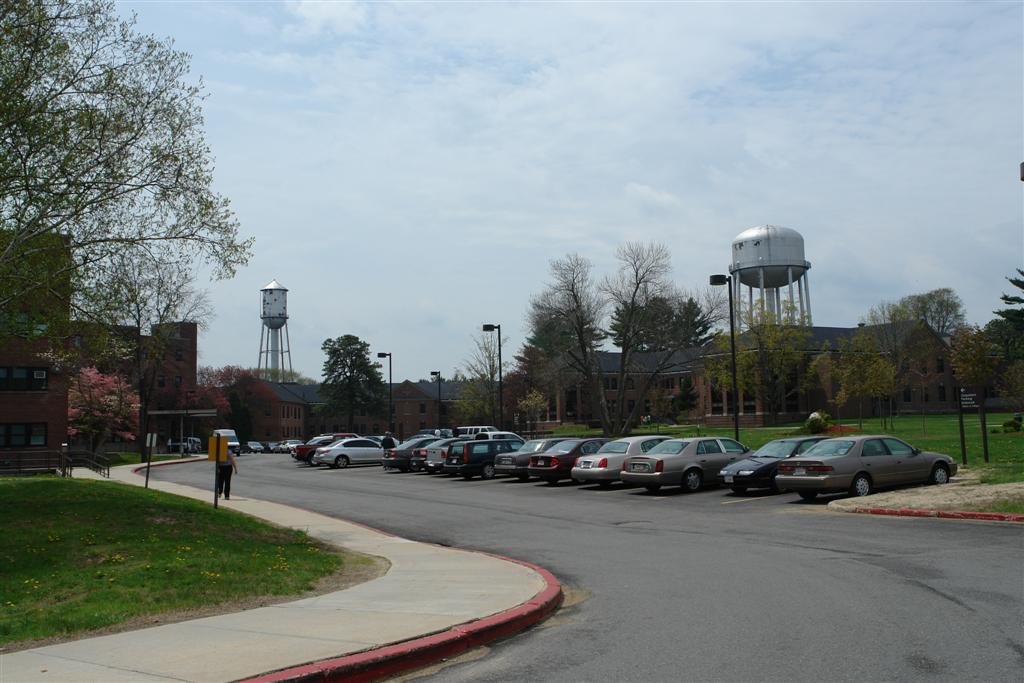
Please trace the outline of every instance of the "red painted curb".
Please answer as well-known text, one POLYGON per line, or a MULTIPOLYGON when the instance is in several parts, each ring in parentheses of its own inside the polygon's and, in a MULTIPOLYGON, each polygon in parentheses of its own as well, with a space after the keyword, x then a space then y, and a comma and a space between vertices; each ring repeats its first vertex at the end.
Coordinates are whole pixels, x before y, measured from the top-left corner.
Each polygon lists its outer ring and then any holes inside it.
POLYGON ((1024 514, 965 511, 949 511, 907 508, 878 508, 856 507, 853 512, 868 514, 893 516, 924 517, 990 521, 1024 522, 1024 514))
MULTIPOLYGON (((359 682, 375 680, 425 666, 491 642, 523 631, 546 618, 560 606, 563 598, 561 584, 549 570, 532 563, 487 552, 458 549, 451 549, 460 552, 474 552, 524 566, 538 573, 546 586, 526 602, 499 613, 454 626, 447 630, 345 656, 284 669, 241 680, 237 683, 315 683, 333 681, 359 682)), ((384 535, 394 535, 358 522, 341 520, 384 535)), ((161 461, 160 465, 185 464, 192 461, 161 461)), ((133 473, 144 471, 147 465, 140 465, 133 473)))
POLYGON ((488 553, 481 553, 528 567, 542 576, 546 587, 526 602, 503 612, 452 627, 448 630, 362 652, 282 670, 242 680, 240 683, 316 683, 332 681, 361 682, 375 680, 425 666, 445 658, 452 657, 495 640, 519 633, 547 617, 560 605, 563 596, 560 583, 548 570, 527 562, 488 553))

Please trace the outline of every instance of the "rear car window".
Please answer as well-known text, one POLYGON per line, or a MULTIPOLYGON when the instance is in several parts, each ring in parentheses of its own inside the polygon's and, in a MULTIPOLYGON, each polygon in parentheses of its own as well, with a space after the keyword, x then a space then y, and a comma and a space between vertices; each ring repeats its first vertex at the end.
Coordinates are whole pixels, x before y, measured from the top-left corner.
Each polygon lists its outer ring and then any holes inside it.
POLYGON ((854 445, 855 441, 835 439, 823 441, 816 444, 802 455, 808 457, 833 457, 847 454, 854 445))
POLYGON ((562 453, 570 453, 580 442, 576 440, 571 440, 558 443, 549 449, 549 452, 562 453))
POLYGON ((688 445, 689 441, 667 440, 657 445, 648 452, 650 454, 678 454, 688 445))
POLYGON ((627 453, 629 446, 629 442, 619 441, 606 442, 599 450, 598 453, 627 453))

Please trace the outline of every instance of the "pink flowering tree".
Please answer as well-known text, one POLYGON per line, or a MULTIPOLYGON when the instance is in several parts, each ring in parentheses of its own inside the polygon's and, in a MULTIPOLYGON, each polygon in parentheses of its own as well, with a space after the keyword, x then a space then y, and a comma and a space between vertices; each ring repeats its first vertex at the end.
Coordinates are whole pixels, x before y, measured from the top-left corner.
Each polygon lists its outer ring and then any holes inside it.
POLYGON ((68 403, 69 436, 81 436, 87 441, 92 452, 96 452, 110 436, 116 435, 130 441, 134 439, 138 430, 139 410, 139 397, 128 380, 117 374, 103 374, 94 367, 85 367, 73 379, 69 388, 68 403))

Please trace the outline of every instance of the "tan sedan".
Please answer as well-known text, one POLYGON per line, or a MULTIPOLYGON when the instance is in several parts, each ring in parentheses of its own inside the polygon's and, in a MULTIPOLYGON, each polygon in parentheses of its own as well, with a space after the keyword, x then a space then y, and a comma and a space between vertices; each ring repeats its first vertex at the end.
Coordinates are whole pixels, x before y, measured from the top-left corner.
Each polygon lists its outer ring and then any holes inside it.
POLYGON ((957 471, 957 464, 950 456, 920 450, 901 440, 887 435, 867 435, 852 437, 833 438, 820 442, 801 455, 780 463, 776 481, 777 486, 798 492, 801 497, 810 500, 820 493, 847 492, 852 496, 866 496, 878 488, 906 484, 920 483, 945 484, 957 471))
POLYGON ((570 473, 573 479, 583 483, 596 483, 602 487, 607 487, 620 479, 621 463, 629 456, 647 453, 658 444, 668 440, 666 436, 647 435, 626 437, 607 442, 594 454, 578 458, 570 473))
POLYGON ((733 439, 706 437, 665 440, 653 448, 645 455, 625 458, 619 478, 627 483, 644 485, 651 492, 657 491, 664 485, 679 485, 689 492, 697 491, 706 483, 720 483, 719 472, 725 467, 743 456, 749 449, 733 439))

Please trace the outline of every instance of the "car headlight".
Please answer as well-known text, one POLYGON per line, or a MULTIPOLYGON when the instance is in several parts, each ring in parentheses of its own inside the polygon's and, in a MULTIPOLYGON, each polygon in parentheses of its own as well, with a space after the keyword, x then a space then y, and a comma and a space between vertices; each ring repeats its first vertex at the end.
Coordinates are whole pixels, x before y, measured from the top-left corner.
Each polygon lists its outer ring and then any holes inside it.
POLYGON ((754 474, 754 470, 747 469, 745 470, 740 470, 739 469, 738 474, 744 476, 748 476, 754 474))
POLYGON ((724 469, 720 471, 719 476, 725 476, 731 473, 728 470, 724 469))

